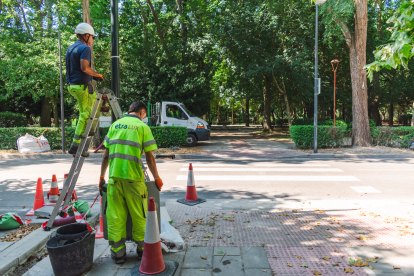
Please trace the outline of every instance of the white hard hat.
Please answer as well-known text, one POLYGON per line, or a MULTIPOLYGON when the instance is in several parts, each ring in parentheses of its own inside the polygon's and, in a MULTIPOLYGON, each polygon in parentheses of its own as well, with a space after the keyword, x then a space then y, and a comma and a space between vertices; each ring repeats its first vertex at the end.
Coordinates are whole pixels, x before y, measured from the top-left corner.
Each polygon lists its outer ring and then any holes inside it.
POLYGON ((82 23, 78 24, 75 30, 75 34, 89 34, 94 36, 95 35, 93 27, 90 24, 86 23, 82 23))

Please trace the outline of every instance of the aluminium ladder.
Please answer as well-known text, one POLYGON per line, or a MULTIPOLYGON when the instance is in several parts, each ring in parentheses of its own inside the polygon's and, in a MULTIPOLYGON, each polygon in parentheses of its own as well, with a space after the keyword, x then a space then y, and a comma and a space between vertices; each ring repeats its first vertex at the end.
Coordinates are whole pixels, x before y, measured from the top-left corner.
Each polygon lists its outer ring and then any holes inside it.
MULTIPOLYGON (((118 102, 118 98, 115 96, 114 92, 107 88, 101 88, 97 93, 96 91, 97 97, 93 107, 87 124, 76 154, 67 178, 52 213, 48 222, 44 230, 49 232, 58 214, 63 216, 63 212, 61 210, 68 205, 70 199, 73 192, 85 159, 82 155, 83 151, 88 151, 90 144, 98 125, 100 114, 100 110, 103 102, 109 102, 111 106, 114 115, 117 120, 123 117, 121 109, 118 102)), ((145 180, 149 182, 149 177, 143 164, 140 158, 140 164, 144 172, 145 180)))

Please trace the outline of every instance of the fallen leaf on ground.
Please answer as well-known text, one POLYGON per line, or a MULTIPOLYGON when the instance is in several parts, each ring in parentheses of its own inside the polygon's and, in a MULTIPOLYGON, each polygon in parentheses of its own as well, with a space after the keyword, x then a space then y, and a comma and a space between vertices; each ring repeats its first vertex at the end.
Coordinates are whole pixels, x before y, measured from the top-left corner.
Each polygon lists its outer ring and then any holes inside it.
POLYGON ((321 272, 317 271, 313 271, 311 272, 315 275, 322 275, 321 272))
POLYGON ((379 257, 378 256, 374 256, 374 259, 378 259, 379 257))
POLYGON ((262 270, 260 271, 267 272, 266 270, 262 270))
POLYGON ((310 248, 307 249, 312 250, 314 249, 310 247, 310 248))
POLYGON ((348 259, 349 264, 355 264, 355 261, 351 258, 348 259))
POLYGON ((368 267, 372 270, 373 270, 375 269, 371 266, 368 267))
POLYGON ((324 257, 321 258, 324 259, 326 261, 327 261, 332 258, 328 257, 324 256, 324 257))
POLYGON ((292 267, 293 267, 293 264, 287 263, 287 266, 292 267))
POLYGON ((339 253, 339 251, 338 250, 334 250, 335 253, 339 253))
POLYGON ((371 258, 366 258, 364 259, 368 262, 376 263, 378 262, 373 259, 371 258))
POLYGON ((207 258, 203 256, 200 256, 201 259, 206 260, 207 258))
POLYGON ((224 254, 224 252, 223 251, 220 251, 216 252, 216 254, 224 254))
POLYGON ((226 215, 222 217, 226 218, 234 218, 234 216, 232 215, 226 215))
POLYGON ((303 258, 301 256, 297 256, 298 260, 299 259, 303 258))
POLYGON ((302 264, 299 266, 306 268, 308 268, 308 264, 302 264))
POLYGON ((337 264, 331 264, 334 266, 338 266, 340 264, 335 263, 337 264))
POLYGON ((339 228, 338 231, 344 231, 344 230, 339 228))
POLYGON ((393 269, 401 269, 399 267, 395 266, 393 266, 393 269))
POLYGON ((205 271, 205 269, 200 269, 200 271, 205 271))
POLYGON ((355 272, 350 268, 344 268, 344 271, 347 273, 351 273, 352 274, 355 272))

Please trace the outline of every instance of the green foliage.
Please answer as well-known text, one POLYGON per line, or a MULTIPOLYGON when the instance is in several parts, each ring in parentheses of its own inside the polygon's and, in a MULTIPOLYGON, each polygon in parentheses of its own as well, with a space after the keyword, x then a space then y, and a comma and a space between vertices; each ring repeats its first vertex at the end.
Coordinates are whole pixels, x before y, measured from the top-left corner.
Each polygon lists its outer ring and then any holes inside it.
POLYGON ((371 130, 373 140, 373 144, 377 146, 385 146, 390 147, 407 148, 408 146, 408 142, 413 140, 414 136, 414 127, 408 126, 402 127, 376 127, 371 130))
MULTIPOLYGON (((318 147, 321 148, 339 147, 343 144, 343 140, 345 136, 346 132, 346 128, 342 127, 322 126, 318 126, 317 130, 318 132, 318 147)), ((295 144, 297 148, 306 149, 313 148, 314 130, 314 126, 301 126, 297 125, 290 127, 290 135, 295 144)))
POLYGON ((314 118, 299 118, 297 119, 296 119, 292 121, 292 125, 313 125, 314 123, 314 118))
MULTIPOLYGON (((331 126, 333 126, 334 122, 333 118, 328 120, 318 122, 318 125, 331 126)), ((342 127, 346 129, 348 125, 345 121, 341 120, 335 120, 335 125, 338 127, 342 127)))
POLYGON ((412 35, 412 30, 414 26, 414 2, 403 3, 400 8, 395 11, 393 16, 389 19, 387 23, 393 24, 392 30, 392 34, 390 39, 391 43, 379 47, 375 52, 375 61, 365 66, 368 70, 371 80, 374 71, 379 71, 384 67, 388 69, 401 67, 408 68, 408 63, 414 54, 413 48, 414 44, 414 39, 412 35))
MULTIPOLYGON (((372 134, 373 129, 376 127, 376 124, 374 120, 373 119, 369 119, 369 126, 372 134)), ((352 121, 350 122, 348 122, 347 128, 347 132, 351 132, 352 131, 353 125, 352 121)))
POLYGON ((185 127, 150 127, 153 135, 158 147, 161 148, 166 148, 172 146, 182 146, 186 144, 186 140, 188 133, 187 128, 185 127))
POLYGON ((16 113, 8 112, 0 112, 0 126, 3 127, 25 127, 27 124, 27 119, 24 115, 16 113))
MULTIPOLYGON (((19 137, 23 136, 27 133, 36 137, 39 137, 44 131, 44 135, 48 140, 49 144, 52 150, 57 150, 62 148, 61 128, 54 128, 32 127, 16 127, 14 128, 0 128, 0 149, 17 150, 17 146, 16 142, 19 137)), ((66 127, 65 131, 66 149, 68 149, 73 138, 75 127, 66 127)))
MULTIPOLYGON (((45 130, 44 136, 47 138, 52 150, 58 150, 62 148, 61 128, 24 127, 16 127, 14 128, 0 128, 0 149, 17 150, 17 146, 16 142, 19 137, 23 136, 27 133, 32 135, 38 138, 45 130)), ((187 128, 183 127, 150 127, 158 147, 182 146, 185 145, 187 136, 187 128)), ((73 127, 65 127, 65 133, 66 149, 69 149, 74 134, 75 128, 73 127)), ((99 130, 102 141, 108 132, 109 127, 104 127, 99 130)))

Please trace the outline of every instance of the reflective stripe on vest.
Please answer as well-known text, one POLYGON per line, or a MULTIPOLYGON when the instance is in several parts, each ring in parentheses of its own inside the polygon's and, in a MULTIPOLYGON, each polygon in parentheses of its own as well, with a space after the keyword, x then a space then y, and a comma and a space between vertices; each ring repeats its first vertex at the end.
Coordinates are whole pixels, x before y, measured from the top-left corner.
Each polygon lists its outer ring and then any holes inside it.
POLYGON ((117 158, 131 161, 135 162, 139 164, 140 164, 139 158, 135 156, 126 154, 116 153, 112 153, 111 155, 110 153, 108 158, 111 159, 117 158))
MULTIPOLYGON (((116 145, 114 144, 125 145, 135 147, 139 149, 141 149, 141 145, 139 143, 127 140, 119 139, 109 140, 108 136, 107 138, 106 136, 105 139, 108 143, 110 145, 116 145)), ((144 146, 145 148, 145 144, 144 142, 144 146)), ((155 141, 154 142, 155 144, 155 141)))
POLYGON ((151 145, 156 144, 155 140, 151 140, 149 141, 148 141, 144 143, 143 144, 144 149, 145 148, 151 145))

